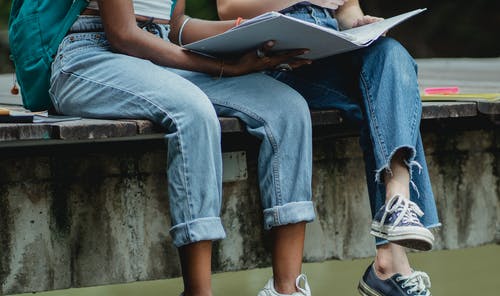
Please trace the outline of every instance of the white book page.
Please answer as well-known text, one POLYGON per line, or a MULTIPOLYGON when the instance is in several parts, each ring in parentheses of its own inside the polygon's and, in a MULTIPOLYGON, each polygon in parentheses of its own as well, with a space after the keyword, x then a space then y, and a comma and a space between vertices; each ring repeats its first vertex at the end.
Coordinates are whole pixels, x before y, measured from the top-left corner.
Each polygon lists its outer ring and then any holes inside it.
POLYGON ((295 22, 302 23, 307 26, 309 26, 317 29, 323 31, 327 32, 334 35, 339 36, 345 39, 346 40, 353 41, 357 40, 357 37, 346 31, 339 31, 326 27, 318 25, 314 23, 309 22, 299 19, 295 18, 285 15, 283 15, 283 17, 294 20, 295 22))
POLYGON ((342 32, 329 28, 325 27, 312 23, 285 15, 281 14, 282 13, 271 11, 273 12, 268 12, 255 17, 244 21, 244 22, 237 26, 230 29, 229 31, 235 31, 254 24, 267 20, 279 17, 287 18, 292 20, 295 22, 301 23, 308 26, 342 37, 347 40, 352 41, 356 40, 356 37, 352 36, 348 33, 344 31, 342 32))
POLYGON ((342 31, 344 33, 350 34, 351 36, 355 36, 355 40, 353 40, 356 44, 361 45, 371 42, 381 36, 386 31, 407 19, 426 10, 425 8, 423 9, 418 9, 413 11, 389 18, 385 19, 381 21, 358 27, 342 31))

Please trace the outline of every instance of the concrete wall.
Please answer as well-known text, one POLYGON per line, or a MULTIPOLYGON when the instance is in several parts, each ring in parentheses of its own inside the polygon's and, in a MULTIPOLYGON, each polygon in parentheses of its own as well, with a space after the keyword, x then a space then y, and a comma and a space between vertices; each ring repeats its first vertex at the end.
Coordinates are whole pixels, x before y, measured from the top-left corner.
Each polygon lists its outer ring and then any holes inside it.
MULTIPOLYGON (((0 171, 0 293, 8 294, 172 277, 179 276, 180 271, 176 251, 168 234, 169 216, 165 169, 166 155, 160 142, 151 141, 140 145, 134 144, 62 146, 2 152, 0 171)), ((436 234, 436 249, 451 249, 468 247, 499 241, 500 235, 500 172, 500 132, 496 130, 427 132, 424 136, 429 168, 443 226, 436 234)), ((371 256, 375 253, 373 239, 369 234, 370 214, 365 183, 362 156, 355 137, 329 138, 315 141, 313 188, 318 220, 308 225, 305 256, 305 261, 319 261, 335 258, 340 259, 371 256)), ((252 144, 248 156, 248 180, 224 184, 223 220, 228 235, 227 239, 216 243, 214 250, 214 268, 216 272, 270 266, 269 240, 262 227, 256 176, 255 144, 252 144)))

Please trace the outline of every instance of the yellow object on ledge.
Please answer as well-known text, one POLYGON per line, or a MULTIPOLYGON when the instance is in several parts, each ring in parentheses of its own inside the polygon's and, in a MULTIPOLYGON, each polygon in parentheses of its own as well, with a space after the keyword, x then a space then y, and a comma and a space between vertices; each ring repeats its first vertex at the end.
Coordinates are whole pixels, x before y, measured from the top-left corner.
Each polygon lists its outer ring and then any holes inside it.
POLYGON ((475 94, 461 94, 439 95, 437 94, 433 95, 421 95, 421 100, 424 101, 481 101, 496 102, 500 102, 500 93, 479 93, 475 94))
POLYGON ((10 115, 10 110, 4 108, 0 108, 0 115, 10 115))

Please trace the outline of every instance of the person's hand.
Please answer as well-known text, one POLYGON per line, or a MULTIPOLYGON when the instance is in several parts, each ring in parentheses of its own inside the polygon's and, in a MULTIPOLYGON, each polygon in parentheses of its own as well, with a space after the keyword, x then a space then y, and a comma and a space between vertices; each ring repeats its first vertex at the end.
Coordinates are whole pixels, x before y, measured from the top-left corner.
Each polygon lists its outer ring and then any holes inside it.
POLYGON ((369 15, 365 15, 361 17, 354 20, 352 24, 352 28, 357 27, 380 21, 384 19, 383 18, 371 16, 369 15))
MULTIPOLYGON (((353 28, 377 22, 383 20, 383 18, 366 15, 364 15, 364 16, 355 20, 353 24, 353 28)), ((386 36, 388 32, 389 31, 385 31, 382 35, 382 36, 386 36)))
POLYGON ((345 5, 343 4, 349 0, 309 0, 310 3, 318 6, 334 10, 338 9, 340 6, 345 5))
POLYGON ((307 64, 311 64, 312 61, 307 59, 298 58, 296 57, 308 52, 308 49, 300 49, 277 52, 270 53, 271 48, 275 45, 275 41, 268 41, 259 49, 250 51, 239 58, 231 61, 226 61, 224 72, 224 76, 235 76, 265 70, 272 70, 274 69, 286 71, 290 71, 294 69, 307 64))

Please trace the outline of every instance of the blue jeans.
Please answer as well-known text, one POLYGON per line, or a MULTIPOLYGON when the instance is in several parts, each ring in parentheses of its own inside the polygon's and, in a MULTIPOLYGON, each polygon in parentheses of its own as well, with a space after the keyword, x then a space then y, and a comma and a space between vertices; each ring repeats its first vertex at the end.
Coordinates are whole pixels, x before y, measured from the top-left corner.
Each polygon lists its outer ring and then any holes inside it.
MULTIPOLYGON (((304 96, 312 109, 322 109, 337 108, 341 110, 344 116, 357 124, 360 129, 360 143, 364 154, 367 179, 372 215, 385 203, 385 187, 382 182, 384 172, 388 170, 390 161, 395 152, 403 148, 411 177, 411 200, 417 203, 424 212, 421 222, 428 228, 440 226, 436 206, 428 172, 419 128, 421 115, 421 103, 417 81, 417 66, 413 59, 399 43, 392 39, 382 37, 366 48, 314 61, 312 65, 302 67, 291 72, 269 72, 270 75, 291 86, 304 96)), ((286 14, 310 22, 338 30, 338 23, 327 10, 316 6, 303 6, 297 5, 287 10, 286 14)))
MULTIPOLYGON (((258 169, 265 228, 311 220, 315 217, 311 196, 311 180, 312 154, 310 114, 306 102, 295 90, 262 73, 218 79, 205 74, 159 66, 147 60, 113 52, 107 40, 99 17, 81 16, 75 23, 61 44, 52 66, 52 72, 50 93, 56 110, 63 114, 94 118, 117 119, 121 118, 148 119, 163 127, 168 148, 167 162, 168 187, 172 225, 170 232, 176 247, 199 241, 222 239, 225 234, 220 218, 222 187, 221 131, 217 115, 238 117, 246 124, 248 132, 261 140, 258 162, 258 169)), ((169 26, 164 25, 150 30, 162 38, 167 42, 169 26)))

